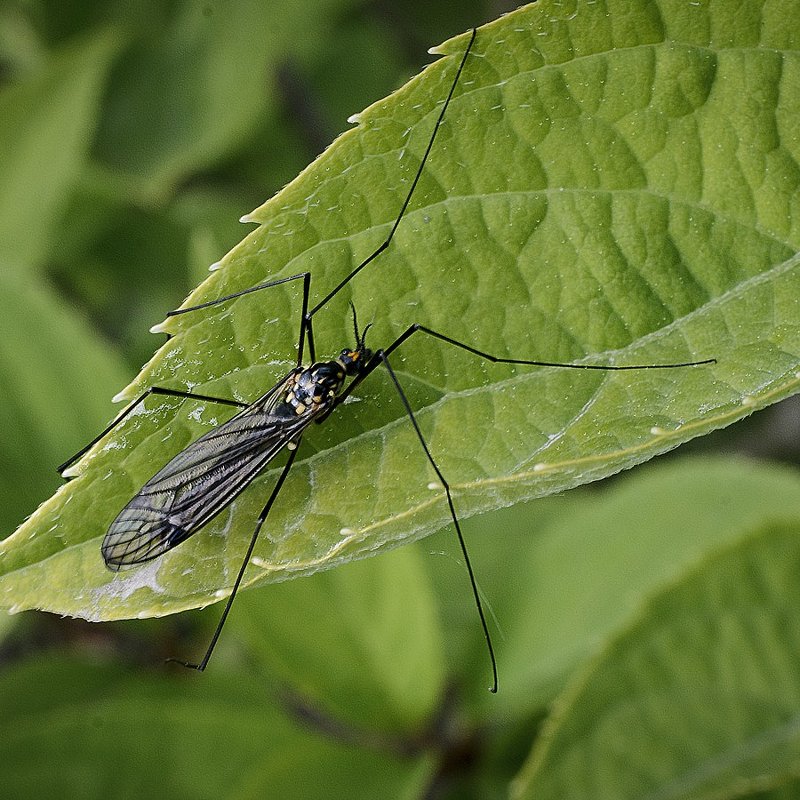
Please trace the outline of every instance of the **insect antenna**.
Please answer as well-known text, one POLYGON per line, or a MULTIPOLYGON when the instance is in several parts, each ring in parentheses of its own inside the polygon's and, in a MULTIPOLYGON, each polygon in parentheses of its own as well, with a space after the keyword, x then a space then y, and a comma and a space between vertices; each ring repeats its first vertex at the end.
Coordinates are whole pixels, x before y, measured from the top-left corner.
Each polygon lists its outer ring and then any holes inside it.
POLYGON ((356 308, 353 302, 351 300, 350 305, 352 311, 353 321, 354 337, 357 348, 361 344, 361 339, 359 334, 357 318, 357 313, 356 308))
POLYGON ((356 308, 354 304, 350 301, 353 317, 353 323, 356 348, 361 350, 365 349, 365 341, 368 330, 372 327, 372 323, 368 323, 360 334, 359 333, 356 308))

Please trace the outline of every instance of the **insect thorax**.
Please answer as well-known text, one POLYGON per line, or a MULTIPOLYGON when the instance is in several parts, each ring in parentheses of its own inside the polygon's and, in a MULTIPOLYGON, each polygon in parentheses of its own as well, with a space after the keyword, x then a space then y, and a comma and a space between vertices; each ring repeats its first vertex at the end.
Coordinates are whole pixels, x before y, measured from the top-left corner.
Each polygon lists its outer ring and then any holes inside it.
POLYGON ((292 407, 297 415, 303 415, 312 410, 316 412, 327 409, 332 406, 345 381, 346 373, 341 364, 336 361, 316 362, 304 369, 298 371, 293 377, 285 397, 285 402, 292 407))

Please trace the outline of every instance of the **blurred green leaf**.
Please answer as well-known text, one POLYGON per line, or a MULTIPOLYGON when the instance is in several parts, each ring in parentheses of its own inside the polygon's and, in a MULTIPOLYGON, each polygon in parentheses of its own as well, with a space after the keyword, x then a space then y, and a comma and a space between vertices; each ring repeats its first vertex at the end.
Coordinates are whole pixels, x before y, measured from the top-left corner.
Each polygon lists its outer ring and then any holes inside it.
MULTIPOLYGON (((528 543, 504 579, 482 575, 484 585, 501 587, 495 603, 506 636, 500 652, 506 678, 498 701, 483 703, 489 713, 533 713, 551 700, 577 665, 636 614, 644 598, 679 579, 719 548, 738 541, 758 526, 783 515, 800 517, 800 477, 795 470, 742 460, 690 458, 660 464, 598 493, 582 495, 538 531, 529 531, 528 543)), ((513 510, 516 527, 524 529, 524 509, 513 510)))
POLYGON ((605 648, 582 677, 561 698, 537 748, 514 786, 514 798, 593 798, 597 800, 651 797, 693 798, 742 796, 749 784, 753 790, 793 779, 800 754, 798 717, 800 634, 796 611, 800 604, 800 519, 787 515, 785 523, 760 528, 753 536, 722 549, 649 603, 631 628, 605 648))
MULTIPOLYGON (((231 627, 244 633, 251 647, 272 675, 276 675, 299 696, 341 721, 385 729, 415 729, 434 715, 442 696, 445 667, 435 598, 418 551, 404 547, 379 559, 345 565, 342 569, 318 574, 306 579, 277 584, 267 592, 251 592, 241 597, 231 627)), ((488 657, 484 681, 490 681, 488 657)))
MULTIPOLYGON (((571 15, 554 3, 529 6, 483 28, 412 204, 391 248, 314 319, 319 354, 335 353, 352 339, 349 299, 373 322, 371 345, 384 345, 415 320, 498 355, 602 363, 665 363, 715 355, 716 367, 613 373, 494 366, 419 336, 393 359, 431 448, 455 490, 462 517, 572 487, 623 469, 798 391, 800 358, 798 227, 793 188, 777 166, 752 175, 757 166, 800 158, 791 123, 800 74, 779 59, 800 37, 774 9, 748 8, 746 26, 733 6, 664 3, 594 3, 571 15)), ((155 563, 113 578, 102 565, 98 545, 110 522, 146 479, 197 435, 222 419, 221 409, 160 401, 128 419, 83 462, 81 475, 4 544, 1 587, 7 603, 55 609, 96 619, 166 613, 211 602, 231 580, 275 472, 269 472, 194 539, 155 563)), ((360 121, 292 184, 249 217, 261 225, 224 259, 224 265, 191 298, 194 303, 306 269, 313 271, 316 300, 377 246, 395 219, 467 40, 460 38, 445 47, 450 55, 360 116, 360 121)), ((379 370, 354 403, 341 408, 326 426, 311 431, 256 551, 264 567, 247 575, 255 584, 332 566, 438 530, 450 520, 441 491, 426 488, 434 477, 387 376, 379 370)), ((168 323, 173 335, 124 395, 130 399, 148 385, 189 386, 200 392, 253 400, 293 365, 300 288, 290 284, 168 323)))
POLYGON ((8 632, 12 630, 16 622, 15 618, 6 612, 0 612, 0 641, 1 643, 8 633, 8 632))
POLYGON ((53 229, 67 201, 84 163, 98 119, 100 94, 113 56, 119 46, 119 38, 114 32, 105 31, 69 44, 21 83, 3 89, 0 93, 0 260, 21 266, 37 265, 44 259, 53 243, 53 229))
POLYGON ((464 523, 464 531, 486 606, 490 609, 501 680, 497 697, 483 692, 485 647, 468 591, 467 578, 451 528, 425 541, 425 549, 436 554, 451 553, 453 557, 429 563, 435 591, 446 626, 446 664, 456 675, 476 719, 519 720, 541 714, 574 672, 599 647, 637 615, 644 599, 679 579, 710 554, 750 534, 753 529, 786 515, 800 515, 800 476, 796 469, 752 460, 694 456, 657 461, 613 482, 481 515, 464 523))
POLYGON ((37 70, 40 66, 45 57, 44 48, 39 36, 30 21, 22 11, 22 9, 11 4, 4 4, 0 9, 0 68, 9 70, 13 74, 25 74, 37 70))
POLYGON ((126 674, 85 663, 54 659, 46 663, 27 662, 0 674, 0 696, 12 700, 0 706, 0 757, 4 766, 0 773, 0 795, 10 798, 75 797, 106 800, 151 797, 193 800, 231 798, 345 796, 355 798, 418 797, 430 770, 425 758, 401 758, 381 751, 378 738, 374 751, 313 733, 287 718, 265 693, 263 683, 243 674, 240 680, 222 682, 210 676, 173 680, 146 674, 126 674))
POLYGON ((172 207, 170 216, 179 224, 189 231, 189 256, 190 276, 192 285, 208 277, 209 265, 218 262, 227 251, 240 240, 242 231, 241 224, 238 220, 242 206, 239 198, 217 191, 185 191, 178 197, 172 207))
POLYGON ((183 2, 166 12, 163 6, 153 11, 164 18, 159 36, 153 36, 153 25, 146 26, 137 46, 129 50, 116 72, 95 149, 96 160, 106 169, 129 180, 142 203, 159 202, 175 189, 176 184, 188 175, 210 165, 243 143, 264 115, 274 90, 268 73, 289 49, 304 52, 314 43, 333 11, 349 6, 352 0, 325 0, 316 4, 314 14, 309 14, 307 5, 295 3, 266 4, 258 0, 211 0, 205 3, 183 2), (148 119, 146 127, 129 125, 132 119, 148 119))
POLYGON ((761 781, 755 781, 748 784, 746 788, 737 790, 736 796, 736 800, 795 800, 800 792, 800 779, 793 777, 787 777, 779 778, 775 781, 775 785, 765 788, 761 785, 761 781))
POLYGON ((0 535, 6 536, 46 493, 63 483, 54 471, 86 438, 90 438, 110 413, 110 405, 103 395, 111 392, 127 374, 116 352, 93 331, 87 322, 63 305, 51 291, 27 272, 7 266, 0 267, 0 289, 4 302, 4 313, 0 315, 0 427, 8 433, 0 441, 0 472, 16 489, 0 506, 0 535))

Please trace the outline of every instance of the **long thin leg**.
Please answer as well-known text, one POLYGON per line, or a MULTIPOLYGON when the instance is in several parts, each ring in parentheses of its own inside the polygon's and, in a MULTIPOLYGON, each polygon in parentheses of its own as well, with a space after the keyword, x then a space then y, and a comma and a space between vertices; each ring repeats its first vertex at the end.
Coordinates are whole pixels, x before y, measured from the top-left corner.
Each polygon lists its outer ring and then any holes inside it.
POLYGON ((694 361, 658 364, 615 365, 584 364, 498 357, 476 348, 418 323, 413 323, 387 347, 374 353, 365 368, 353 380, 337 398, 337 406, 344 402, 347 398, 382 361, 381 354, 388 355, 395 351, 415 333, 420 332, 464 350, 492 363, 503 363, 527 366, 554 367, 587 370, 618 371, 650 369, 668 369, 699 366, 717 363, 717 359, 713 357, 694 361))
POLYGON ((240 408, 246 408, 248 404, 233 400, 179 390, 159 387, 151 387, 146 390, 109 424, 106 428, 75 454, 56 469, 59 475, 83 456, 86 452, 119 424, 141 403, 150 395, 172 396, 187 399, 193 399, 208 402, 213 402, 240 408))
POLYGON ((497 674, 496 661, 492 644, 469 556, 453 502, 450 487, 429 450, 400 382, 390 364, 388 356, 418 331, 464 350, 493 363, 507 363, 520 365, 602 370, 663 369, 696 366, 717 363, 715 358, 679 363, 635 365, 594 365, 505 358, 492 355, 419 324, 412 324, 385 349, 376 351, 361 373, 356 376, 337 399, 337 406, 343 403, 365 378, 375 370, 380 363, 384 364, 395 386, 428 460, 444 487, 451 515, 468 571, 471 587, 489 652, 493 673, 493 692, 497 690, 497 674))
POLYGON ((303 365, 304 345, 307 335, 310 356, 312 361, 316 360, 311 319, 308 310, 311 274, 307 271, 295 275, 262 283, 252 287, 229 294, 216 299, 193 306, 176 309, 168 312, 166 316, 176 316, 195 311, 216 306, 242 296, 296 280, 303 279, 303 291, 302 310, 298 346, 298 366, 303 365))
POLYGON ((464 52, 451 87, 437 118, 429 141, 409 190, 398 215, 386 239, 378 248, 356 267, 332 290, 308 312, 307 319, 309 320, 363 269, 388 247, 410 203, 412 196, 421 177, 423 169, 430 153, 447 109, 454 94, 456 86, 464 68, 469 53, 476 37, 477 29, 473 28, 470 39, 464 52))
POLYGON ((399 212, 385 241, 373 252, 357 266, 332 290, 309 311, 308 307, 310 284, 310 273, 304 273, 259 284, 201 304, 170 311, 166 316, 174 316, 211 307, 248 294, 301 278, 304 280, 303 309, 298 348, 298 367, 303 363, 304 342, 307 336, 309 347, 311 361, 316 361, 312 322, 313 316, 323 307, 363 269, 383 252, 389 245, 409 205, 433 146, 435 139, 453 95, 478 31, 473 28, 470 39, 457 69, 455 77, 437 118, 430 138, 413 180, 399 212))
POLYGON ((475 348, 420 324, 415 323, 396 339, 384 352, 388 354, 394 351, 414 333, 419 331, 478 356, 493 363, 502 363, 532 366, 569 368, 574 369, 613 371, 652 369, 670 369, 704 365, 716 363, 716 358, 710 358, 694 361, 675 363, 655 364, 619 365, 604 365, 568 363, 498 357, 475 348))
POLYGON ((205 670, 220 636, 230 611, 249 562, 261 529, 268 514, 271 509, 296 457, 297 449, 289 450, 289 456, 267 502, 259 516, 247 550, 220 619, 205 654, 199 663, 186 662, 173 658, 167 660, 201 672, 205 670))
POLYGON ((386 352, 378 351, 378 356, 385 366, 397 390, 405 409, 427 458, 444 488, 451 516, 467 569, 471 588, 483 631, 491 662, 493 681, 490 691, 496 693, 498 689, 498 676, 496 660, 492 642, 481 601, 467 548, 452 498, 450 487, 438 466, 431 453, 400 383, 390 364, 386 352))

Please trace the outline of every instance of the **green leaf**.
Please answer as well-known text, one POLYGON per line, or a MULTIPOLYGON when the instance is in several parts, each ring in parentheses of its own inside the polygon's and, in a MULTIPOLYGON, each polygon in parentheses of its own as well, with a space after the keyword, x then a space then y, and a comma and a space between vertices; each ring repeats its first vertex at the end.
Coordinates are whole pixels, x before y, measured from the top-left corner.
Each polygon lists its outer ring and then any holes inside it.
POLYGON ((51 291, 24 270, 5 265, 0 270, 0 292, 5 303, 0 318, 0 427, 9 433, 0 440, 0 472, 14 488, 0 506, 0 530, 5 536, 49 492, 62 483, 54 468, 67 458, 79 442, 91 437, 109 413, 109 402, 104 398, 127 374, 117 354, 93 332, 87 323, 64 306, 51 291))
POLYGON ((800 602, 800 517, 762 528, 749 538, 716 554, 672 588, 654 598, 631 628, 604 650, 581 678, 562 696, 535 752, 518 778, 512 795, 517 798, 614 798, 668 797, 673 798, 730 797, 792 779, 800 762, 800 727, 798 723, 800 632, 796 611, 800 602))
MULTIPOLYGON (((389 731, 399 728, 415 730, 434 715, 443 692, 445 665, 435 599, 419 552, 410 547, 394 551, 380 559, 349 564, 339 570, 323 572, 306 579, 277 584, 268 592, 250 592, 240 599, 230 627, 240 630, 270 675, 277 676, 299 696, 344 723, 389 731)), ((487 658, 485 680, 489 680, 487 658)))
POLYGON ((0 642, 2 642, 10 631, 15 627, 15 619, 6 612, 0 612, 0 642))
POLYGON ((761 781, 757 781, 751 782, 740 794, 737 790, 736 800, 794 800, 800 791, 800 779, 792 777, 780 778, 776 781, 776 784, 764 789, 761 781))
MULTIPOLYGON (((788 0, 763 7, 640 1, 587 3, 574 13, 554 2, 536 3, 482 28, 410 208, 390 248, 313 319, 318 353, 324 357, 352 344, 351 298, 372 328, 369 343, 384 347, 415 321, 499 356, 605 364, 651 364, 717 357, 716 366, 617 373, 494 365, 417 334, 392 359, 432 451, 454 489, 461 517, 552 493, 615 473, 798 391, 800 328, 795 306, 800 287, 800 219, 795 201, 800 145, 794 127, 800 90, 798 40, 788 0)), ((270 470, 199 535, 154 564, 114 577, 103 567, 98 544, 116 514, 156 470, 200 433, 226 417, 223 408, 159 400, 127 419, 84 460, 75 479, 2 546, 0 591, 8 604, 43 607, 96 619, 168 613, 219 599, 229 585, 277 473, 270 470)), ((191 297, 192 304, 307 269, 313 273, 312 302, 317 302, 381 242, 394 222, 466 43, 464 36, 443 47, 449 55, 359 117, 360 122, 278 195, 248 217, 259 225, 191 297)), ((309 433, 256 550, 262 568, 248 572, 248 583, 260 583, 333 566, 427 534, 449 523, 447 506, 408 420, 387 375, 379 369, 351 402, 309 433)), ((294 365, 301 294, 296 282, 171 320, 164 328, 173 335, 122 396, 130 400, 149 385, 166 385, 252 401, 294 365)))
POLYGON ((0 693, 10 700, 0 708, 0 756, 5 767, 0 772, 0 795, 19 799, 58 796, 100 799, 153 797, 196 800, 226 798, 345 796, 354 798, 419 797, 431 769, 427 757, 403 757, 364 748, 310 731, 286 716, 264 690, 263 683, 245 675, 222 682, 210 676, 178 680, 130 674, 75 661, 52 659, 40 663, 26 662, 0 675, 0 693))
POLYGON ((114 33, 107 32, 71 44, 48 61, 26 81, 5 89, 0 95, 0 260, 23 265, 36 264, 44 259, 52 242, 53 229, 85 161, 97 121, 100 93, 113 55, 118 47, 118 38, 114 33))
POLYGON ((325 0, 316 4, 314 15, 302 4, 266 4, 258 0, 239 0, 235 3, 179 4, 175 13, 155 5, 150 13, 163 16, 158 37, 149 18, 139 44, 129 52, 116 73, 99 134, 95 155, 102 168, 130 183, 130 188, 145 202, 162 201, 183 177, 204 168, 243 144, 267 110, 273 89, 268 73, 290 50, 304 52, 314 44, 330 18, 330 11, 349 6, 352 0, 325 0), (145 127, 131 127, 130 119, 149 120, 145 127))
POLYGON ((502 633, 496 644, 501 674, 501 690, 496 697, 481 692, 483 645, 466 592, 466 578, 459 563, 446 573, 441 566, 435 569, 437 598, 448 606, 446 619, 460 618, 461 625, 447 627, 466 631, 473 649, 468 657, 452 654, 446 661, 453 668, 467 664, 462 680, 473 687, 467 694, 479 700, 483 713, 499 719, 534 714, 549 703, 579 665, 638 614, 643 600, 677 581, 719 549, 740 541, 757 527, 784 516, 800 517, 800 478, 796 470, 752 461, 690 456, 652 465, 595 492, 575 493, 477 518, 465 527, 474 566, 502 633))

